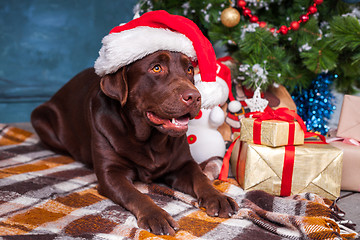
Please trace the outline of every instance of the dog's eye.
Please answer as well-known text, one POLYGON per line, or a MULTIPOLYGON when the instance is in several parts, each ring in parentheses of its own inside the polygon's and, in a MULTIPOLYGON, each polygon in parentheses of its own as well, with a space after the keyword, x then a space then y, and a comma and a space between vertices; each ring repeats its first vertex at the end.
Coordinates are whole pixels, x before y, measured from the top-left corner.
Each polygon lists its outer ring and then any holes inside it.
POLYGON ((159 65, 155 65, 152 69, 152 71, 156 73, 160 73, 162 71, 162 67, 159 65))
POLYGON ((192 66, 190 66, 187 71, 188 74, 192 74, 194 69, 192 66))

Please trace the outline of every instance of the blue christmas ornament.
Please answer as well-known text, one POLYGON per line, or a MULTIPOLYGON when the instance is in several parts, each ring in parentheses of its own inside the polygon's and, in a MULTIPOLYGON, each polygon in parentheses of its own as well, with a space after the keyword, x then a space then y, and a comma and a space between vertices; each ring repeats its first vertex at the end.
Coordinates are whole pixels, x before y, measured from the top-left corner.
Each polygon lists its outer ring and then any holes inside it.
POLYGON ((298 114, 304 121, 308 130, 309 131, 320 132, 323 136, 328 132, 329 128, 327 124, 331 116, 336 108, 333 102, 335 98, 332 93, 330 88, 333 81, 339 75, 321 73, 312 82, 310 87, 308 89, 304 89, 300 92, 299 90, 295 90, 292 97, 297 107, 298 114))

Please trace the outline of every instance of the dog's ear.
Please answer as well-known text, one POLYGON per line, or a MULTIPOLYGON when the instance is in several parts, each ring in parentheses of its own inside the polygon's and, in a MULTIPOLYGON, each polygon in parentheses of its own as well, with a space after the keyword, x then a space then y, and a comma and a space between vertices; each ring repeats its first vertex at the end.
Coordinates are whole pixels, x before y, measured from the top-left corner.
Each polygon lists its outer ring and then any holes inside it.
POLYGON ((114 99, 118 100, 121 104, 121 106, 124 106, 127 100, 128 94, 128 87, 126 73, 126 67, 123 67, 115 73, 113 74, 108 74, 103 77, 102 78, 100 84, 101 89, 104 93, 104 94, 113 99, 114 99))

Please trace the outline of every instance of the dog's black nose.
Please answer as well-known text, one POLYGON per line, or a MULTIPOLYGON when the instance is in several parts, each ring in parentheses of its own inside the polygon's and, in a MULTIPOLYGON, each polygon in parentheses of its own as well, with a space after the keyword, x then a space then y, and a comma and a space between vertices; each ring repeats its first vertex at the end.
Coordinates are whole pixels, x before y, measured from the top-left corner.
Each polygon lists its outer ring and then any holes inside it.
POLYGON ((195 102, 200 102, 201 98, 201 96, 199 92, 196 90, 191 89, 184 91, 182 94, 182 100, 188 105, 190 105, 194 103, 195 102))

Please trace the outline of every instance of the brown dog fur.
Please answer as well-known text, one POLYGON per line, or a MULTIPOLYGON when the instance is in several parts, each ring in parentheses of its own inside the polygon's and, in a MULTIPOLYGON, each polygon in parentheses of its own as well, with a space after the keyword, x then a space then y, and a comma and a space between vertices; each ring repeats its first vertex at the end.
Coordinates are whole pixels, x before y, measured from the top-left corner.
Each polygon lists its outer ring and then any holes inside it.
POLYGON ((211 183, 191 156, 185 134, 187 129, 186 121, 195 117, 200 109, 200 95, 193 83, 193 69, 190 61, 184 54, 165 51, 159 51, 120 69, 116 73, 107 75, 101 78, 95 74, 94 69, 88 69, 78 74, 61 89, 47 102, 41 105, 33 111, 31 118, 33 126, 44 143, 56 151, 68 153, 77 160, 85 163, 94 168, 99 184, 99 192, 132 212, 137 218, 139 227, 149 230, 156 234, 174 234, 178 225, 170 215, 156 205, 151 199, 134 188, 133 181, 139 180, 148 183, 155 180, 161 180, 174 188, 196 197, 210 216, 228 217, 236 212, 238 207, 234 200, 222 194, 212 187, 211 183), (171 123, 171 118, 177 118, 178 126, 171 123))

